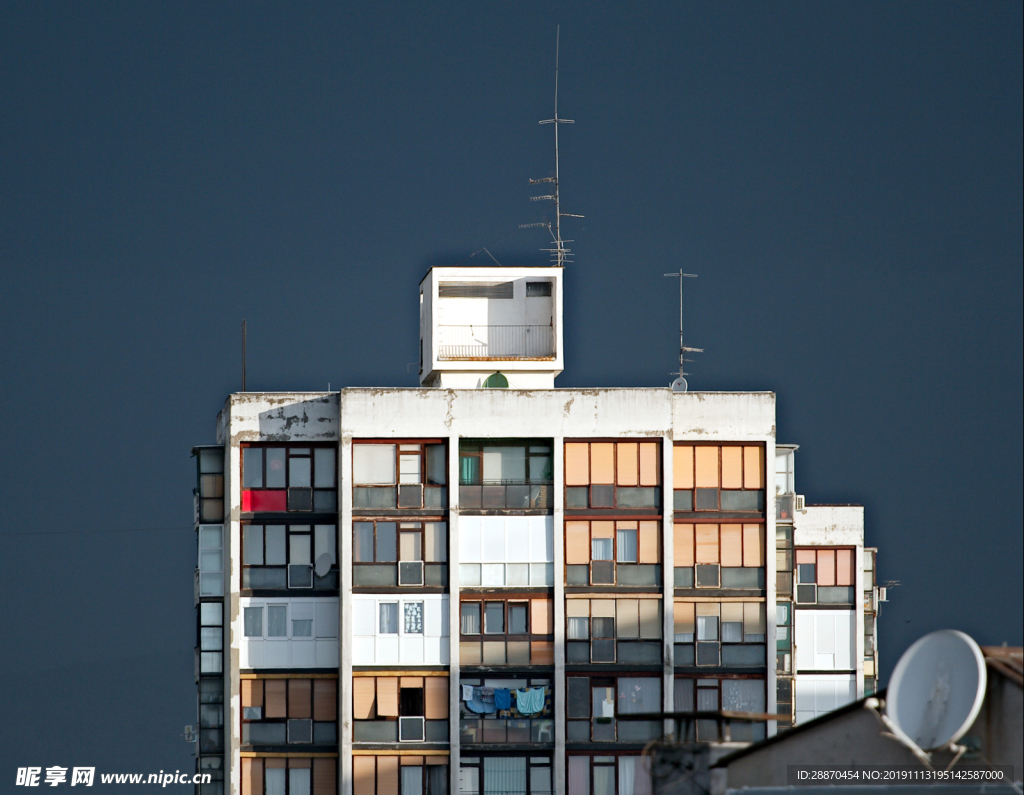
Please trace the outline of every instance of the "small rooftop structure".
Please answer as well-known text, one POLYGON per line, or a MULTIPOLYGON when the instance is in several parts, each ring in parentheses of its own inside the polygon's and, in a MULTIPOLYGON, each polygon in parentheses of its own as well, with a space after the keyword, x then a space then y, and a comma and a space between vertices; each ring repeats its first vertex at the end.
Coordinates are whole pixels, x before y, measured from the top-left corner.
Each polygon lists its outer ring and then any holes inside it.
POLYGON ((491 267, 439 266, 430 269, 420 284, 420 386, 467 389, 501 387, 535 389, 554 388, 554 378, 563 371, 562 323, 563 269, 558 267, 491 267))

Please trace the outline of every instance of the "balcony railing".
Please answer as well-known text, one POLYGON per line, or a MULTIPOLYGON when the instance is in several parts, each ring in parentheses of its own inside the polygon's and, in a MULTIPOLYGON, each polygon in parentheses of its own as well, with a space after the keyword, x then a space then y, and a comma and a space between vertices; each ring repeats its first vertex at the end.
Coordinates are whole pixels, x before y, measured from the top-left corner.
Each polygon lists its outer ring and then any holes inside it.
POLYGON ((443 325, 438 327, 438 359, 443 360, 493 360, 550 359, 555 357, 553 327, 549 325, 443 325))

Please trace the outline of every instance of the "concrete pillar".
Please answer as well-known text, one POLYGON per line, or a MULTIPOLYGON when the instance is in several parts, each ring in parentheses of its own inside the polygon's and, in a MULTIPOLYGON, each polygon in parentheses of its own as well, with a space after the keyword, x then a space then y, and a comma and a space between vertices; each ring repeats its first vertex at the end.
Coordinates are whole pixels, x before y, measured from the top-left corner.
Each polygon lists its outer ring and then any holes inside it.
POLYGON ((553 681, 554 695, 555 745, 552 770, 554 795, 566 795, 566 694, 565 634, 564 539, 564 469, 565 441, 564 436, 554 437, 552 455, 553 461, 554 505, 553 526, 554 580, 554 658, 555 668, 553 681))

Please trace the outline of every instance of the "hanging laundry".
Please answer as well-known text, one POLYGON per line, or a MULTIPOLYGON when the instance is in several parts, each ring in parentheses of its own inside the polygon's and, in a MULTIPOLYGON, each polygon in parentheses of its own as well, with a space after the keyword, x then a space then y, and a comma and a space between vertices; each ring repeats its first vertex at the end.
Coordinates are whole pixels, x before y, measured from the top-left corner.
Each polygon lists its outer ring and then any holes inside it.
POLYGON ((467 702, 473 699, 473 687, 470 685, 462 685, 462 700, 467 702))
POLYGON ((494 692, 494 704, 497 710, 507 710, 511 709, 511 695, 509 690, 504 688, 497 688, 494 692))
POLYGON ((521 715, 531 715, 543 711, 545 700, 546 688, 542 687, 516 690, 517 709, 521 715))
POLYGON ((486 702, 480 699, 477 693, 474 693, 474 698, 465 702, 468 709, 477 714, 490 714, 496 712, 496 709, 493 701, 486 702))
POLYGON ((493 702, 494 698, 495 688, 491 687, 482 687, 478 689, 480 694, 479 697, 482 701, 489 702, 493 702))

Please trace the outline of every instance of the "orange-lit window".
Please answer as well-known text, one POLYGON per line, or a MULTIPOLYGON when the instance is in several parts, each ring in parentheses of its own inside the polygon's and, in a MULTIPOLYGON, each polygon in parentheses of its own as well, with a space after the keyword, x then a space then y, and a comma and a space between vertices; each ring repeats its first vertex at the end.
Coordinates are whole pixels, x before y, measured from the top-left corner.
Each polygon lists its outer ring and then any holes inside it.
POLYGON ((465 665, 553 665, 554 617, 553 600, 545 597, 536 598, 521 597, 514 599, 464 599, 460 605, 460 664, 465 665))
POLYGON ((661 659, 661 600, 657 598, 571 598, 566 601, 567 639, 566 646, 566 662, 571 663, 659 663, 661 659))
POLYGON ((566 510, 605 509, 636 509, 646 511, 660 511, 661 502, 660 477, 660 443, 643 441, 610 442, 566 442, 565 457, 566 510))
POLYGON ((316 678, 272 679, 248 678, 241 681, 242 730, 242 745, 279 745, 284 746, 307 745, 337 745, 337 680, 333 678, 316 678))
POLYGON ((852 604, 854 600, 854 578, 855 548, 797 548, 795 552, 797 575, 797 602, 803 604, 852 604))
POLYGON ((674 526, 674 583, 676 588, 765 589, 765 540, 764 525, 751 523, 695 524, 677 522, 674 526))
POLYGON ((681 512, 706 511, 736 513, 764 513, 764 445, 720 445, 678 444, 673 447, 673 472, 674 510, 681 512))
POLYGON ((656 586, 660 584, 660 541, 659 522, 654 520, 606 521, 571 520, 566 522, 566 585, 587 585, 596 584, 611 585, 656 586))

